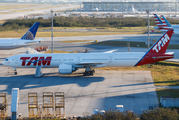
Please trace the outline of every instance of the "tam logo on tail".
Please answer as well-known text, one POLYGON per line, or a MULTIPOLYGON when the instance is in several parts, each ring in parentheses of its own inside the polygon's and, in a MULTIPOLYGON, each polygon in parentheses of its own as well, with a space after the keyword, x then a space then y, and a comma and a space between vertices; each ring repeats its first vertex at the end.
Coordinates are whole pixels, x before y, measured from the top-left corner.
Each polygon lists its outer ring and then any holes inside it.
POLYGON ((161 49, 161 48, 165 46, 165 44, 170 40, 170 36, 169 38, 168 34, 165 34, 158 42, 152 49, 153 50, 157 52, 158 53, 161 49))
POLYGON ((173 33, 173 29, 169 29, 159 40, 155 42, 151 48, 149 49, 147 53, 165 53, 171 38, 173 33))
POLYGON ((163 60, 169 59, 174 57, 174 55, 172 54, 167 54, 165 53, 171 39, 173 33, 173 29, 171 29, 167 31, 159 40, 155 42, 153 46, 149 49, 143 57, 137 62, 135 66, 143 65, 157 62, 163 60))

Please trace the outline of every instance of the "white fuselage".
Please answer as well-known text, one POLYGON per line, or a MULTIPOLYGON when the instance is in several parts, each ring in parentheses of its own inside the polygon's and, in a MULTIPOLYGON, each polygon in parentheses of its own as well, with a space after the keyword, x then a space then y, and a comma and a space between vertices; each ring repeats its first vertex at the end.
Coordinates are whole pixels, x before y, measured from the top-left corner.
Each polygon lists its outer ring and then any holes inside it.
POLYGON ((153 28, 161 31, 161 32, 165 32, 169 29, 174 29, 174 34, 179 34, 179 27, 172 27, 174 28, 170 27, 164 27, 159 29, 159 27, 155 26, 157 27, 153 27, 153 28))
POLYGON ((174 28, 178 28, 179 30, 179 25, 170 25, 174 28))
POLYGON ((38 40, 27 40, 17 39, 10 38, 6 39, 0 39, 0 49, 12 49, 21 47, 30 45, 32 43, 37 43, 40 41, 38 40))
POLYGON ((43 57, 46 59, 47 57, 51 57, 50 63, 51 64, 47 65, 47 61, 43 64, 39 63, 43 66, 41 67, 49 67, 58 68, 60 64, 69 64, 74 66, 72 67, 80 68, 86 66, 84 65, 88 65, 90 67, 131 67, 136 65, 141 59, 144 55, 146 53, 140 52, 135 53, 131 52, 127 52, 122 53, 123 52, 119 53, 71 53, 53 54, 24 54, 12 56, 6 59, 6 61, 3 61, 3 64, 8 66, 16 68, 19 68, 24 67, 22 68, 28 67, 26 68, 34 67, 38 64, 40 58, 43 57), (24 61, 22 59, 22 57, 26 57, 29 58, 24 61), (22 66, 23 61, 24 63, 22 66), (34 59, 35 57, 36 59, 36 60, 34 59), (38 57, 38 61, 37 59, 38 57))

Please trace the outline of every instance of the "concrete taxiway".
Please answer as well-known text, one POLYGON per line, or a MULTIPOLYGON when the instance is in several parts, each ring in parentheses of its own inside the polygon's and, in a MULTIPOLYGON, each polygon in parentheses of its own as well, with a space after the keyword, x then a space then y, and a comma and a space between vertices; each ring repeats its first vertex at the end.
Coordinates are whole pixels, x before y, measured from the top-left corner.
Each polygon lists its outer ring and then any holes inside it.
POLYGON ((43 77, 39 78, 34 78, 35 69, 17 69, 19 75, 15 75, 11 72, 7 74, 8 68, 2 65, 0 68, 1 73, 0 74, 0 92, 4 92, 7 93, 8 109, 8 114, 10 117, 11 93, 12 88, 20 88, 20 93, 18 113, 22 113, 22 117, 28 117, 28 92, 38 92, 38 104, 42 104, 43 102, 42 96, 42 92, 65 92, 65 109, 66 117, 71 116, 84 116, 93 114, 93 109, 103 110, 114 109, 116 108, 116 105, 124 105, 124 110, 131 110, 138 115, 144 111, 142 110, 148 110, 150 106, 159 106, 158 100, 150 71, 118 71, 96 70, 95 76, 90 76, 86 77, 82 76, 83 70, 79 70, 71 75, 59 75, 57 68, 42 69, 43 77))
MULTIPOLYGON (((48 6, 48 8, 43 7, 45 8, 43 8, 30 11, 23 12, 24 9, 19 9, 23 11, 21 12, 15 12, 11 11, 13 12, 9 11, 11 12, 6 11, 4 11, 9 13, 6 14, 1 14, 0 16, 0 20, 15 19, 13 18, 23 17, 28 15, 37 14, 45 14, 50 13, 50 11, 51 9, 55 11, 64 10, 68 9, 73 8, 79 7, 81 5, 75 5, 67 6, 69 5, 66 5, 58 7, 54 6, 48 6)), ((32 8, 32 9, 37 8, 39 7, 36 7, 32 8)), ((32 7, 28 8, 26 9, 31 9, 31 8, 32 7)))

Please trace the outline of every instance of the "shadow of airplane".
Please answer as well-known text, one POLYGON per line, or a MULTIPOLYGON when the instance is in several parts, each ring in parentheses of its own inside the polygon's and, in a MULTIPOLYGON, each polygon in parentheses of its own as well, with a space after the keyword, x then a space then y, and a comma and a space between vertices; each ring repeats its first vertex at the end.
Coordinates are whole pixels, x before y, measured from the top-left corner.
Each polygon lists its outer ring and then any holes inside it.
POLYGON ((13 88, 19 88, 21 90, 26 89, 30 89, 44 87, 54 86, 61 85, 72 84, 76 84, 81 87, 86 87, 92 83, 95 82, 100 82, 104 80, 104 78, 102 77, 94 77, 96 76, 91 77, 87 77, 83 76, 80 74, 75 74, 75 76, 61 75, 60 75, 57 73, 49 73, 51 74, 46 73, 48 74, 43 74, 43 77, 39 78, 35 78, 34 75, 35 74, 26 75, 22 75, 7 77, 0 77, 0 83, 2 86, 4 85, 8 86, 4 89, 1 89, 0 92, 8 92, 6 93, 11 94, 12 87, 13 88), (48 76, 49 75, 51 76, 48 76))

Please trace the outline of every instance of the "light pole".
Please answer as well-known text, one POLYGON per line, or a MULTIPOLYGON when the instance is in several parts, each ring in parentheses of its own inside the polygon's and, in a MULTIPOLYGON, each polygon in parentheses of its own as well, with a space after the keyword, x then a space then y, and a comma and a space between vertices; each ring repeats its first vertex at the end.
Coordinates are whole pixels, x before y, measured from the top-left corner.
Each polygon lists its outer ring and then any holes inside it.
MULTIPOLYGON (((150 9, 146 10, 146 12, 148 15, 148 50, 150 47, 150 43, 149 30, 149 10, 150 9)), ((150 65, 151 64, 148 64, 148 68, 150 65)))
POLYGON ((148 50, 150 47, 150 43, 149 30, 149 10, 146 10, 146 12, 148 15, 148 50))
POLYGON ((52 27, 51 40, 51 51, 53 54, 53 12, 55 11, 51 10, 49 11, 51 11, 52 19, 52 27))

